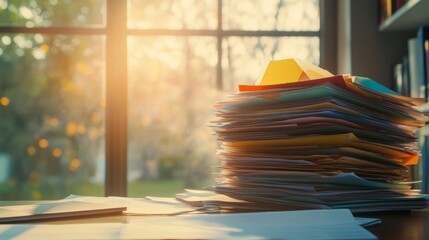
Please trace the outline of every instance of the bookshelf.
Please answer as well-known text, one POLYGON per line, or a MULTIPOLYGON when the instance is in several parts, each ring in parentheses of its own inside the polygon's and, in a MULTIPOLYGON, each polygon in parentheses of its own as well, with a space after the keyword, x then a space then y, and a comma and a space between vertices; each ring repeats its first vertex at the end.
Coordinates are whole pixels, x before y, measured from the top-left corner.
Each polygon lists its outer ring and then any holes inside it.
POLYGON ((421 25, 429 25, 429 12, 428 14, 429 6, 429 0, 409 0, 401 7, 390 16, 385 19, 379 26, 379 31, 384 32, 390 31, 411 30, 415 30, 421 25))
MULTIPOLYGON (((417 31, 418 27, 424 25, 429 26, 429 12, 428 14, 429 6, 429 0, 407 0, 409 1, 404 1, 404 4, 400 8, 393 12, 391 16, 387 17, 384 21, 379 24, 379 31, 382 32, 417 31)), ((429 116, 429 102, 425 103, 420 109, 425 115, 429 116)), ((390 5, 396 1, 389 0, 385 0, 391 2, 390 5)))
MULTIPOLYGON (((427 42, 427 27, 424 31, 420 26, 429 26, 429 0, 379 0, 379 16, 381 21, 378 29, 380 33, 388 33, 392 36, 399 35, 403 32, 408 31, 412 31, 416 33, 413 37, 403 44, 408 47, 406 56, 404 56, 402 63, 398 63, 393 70, 394 76, 394 85, 398 87, 408 81, 406 91, 402 87, 402 94, 410 95, 416 97, 422 97, 422 93, 418 91, 424 86, 424 94, 427 98, 429 92, 428 75, 426 74, 429 69, 429 64, 425 64, 429 58, 429 54, 424 46, 427 42), (397 78, 398 74, 403 77, 397 78), (418 86, 416 91, 415 86, 418 86)), ((421 189, 423 193, 429 193, 429 124, 425 124, 427 125, 420 129, 417 135, 418 139, 418 147, 422 153, 418 165, 412 166, 412 174, 414 179, 423 180, 414 187, 421 189)), ((429 116, 429 102, 418 108, 427 116, 429 116)))

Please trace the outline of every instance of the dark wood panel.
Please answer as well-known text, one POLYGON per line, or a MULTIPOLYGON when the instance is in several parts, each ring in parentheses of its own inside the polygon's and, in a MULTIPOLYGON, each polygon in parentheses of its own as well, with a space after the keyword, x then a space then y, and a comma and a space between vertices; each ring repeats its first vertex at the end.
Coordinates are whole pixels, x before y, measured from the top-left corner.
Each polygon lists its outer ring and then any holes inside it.
POLYGON ((378 225, 367 228, 381 240, 391 240, 395 239, 414 240, 420 240, 429 239, 429 208, 424 210, 415 211, 397 212, 374 213, 360 214, 355 214, 356 216, 365 217, 369 217, 380 218, 382 222, 378 225))

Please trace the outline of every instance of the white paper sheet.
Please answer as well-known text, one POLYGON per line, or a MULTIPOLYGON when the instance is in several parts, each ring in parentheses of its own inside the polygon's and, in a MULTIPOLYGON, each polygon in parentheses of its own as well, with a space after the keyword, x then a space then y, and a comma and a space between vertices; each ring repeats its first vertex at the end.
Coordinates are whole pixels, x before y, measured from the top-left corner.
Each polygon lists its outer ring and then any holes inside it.
POLYGON ((134 218, 128 224, 116 223, 63 224, 36 224, 0 225, 0 239, 129 239, 293 239, 376 239, 375 236, 359 225, 349 210, 344 209, 340 210, 324 210, 269 212, 234 214, 225 214, 173 216, 165 216, 161 217, 145 216, 134 218))
POLYGON ((124 205, 128 208, 123 214, 130 215, 174 215, 186 213, 196 211, 197 209, 183 203, 173 198, 154 198, 153 200, 148 198, 136 198, 114 197, 99 197, 85 196, 71 195, 64 200, 78 200, 82 202, 95 203, 100 203, 114 206, 118 205, 122 206, 124 205))

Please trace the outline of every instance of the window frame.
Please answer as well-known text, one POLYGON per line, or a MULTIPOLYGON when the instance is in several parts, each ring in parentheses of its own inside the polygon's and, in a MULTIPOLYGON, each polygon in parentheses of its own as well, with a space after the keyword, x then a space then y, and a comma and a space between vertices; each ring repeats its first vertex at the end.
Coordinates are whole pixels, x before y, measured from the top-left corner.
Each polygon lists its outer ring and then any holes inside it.
POLYGON ((105 124, 105 139, 106 167, 104 188, 106 196, 127 196, 127 169, 128 119, 127 115, 128 97, 128 89, 127 40, 128 36, 207 36, 216 37, 217 45, 216 86, 220 91, 223 87, 222 70, 222 39, 230 37, 319 37, 320 66, 336 73, 336 1, 320 0, 320 27, 319 31, 298 31, 256 30, 252 31, 246 30, 222 30, 222 0, 217 0, 217 28, 210 30, 186 30, 180 29, 176 30, 162 29, 136 29, 127 27, 127 0, 106 0, 106 14, 104 27, 82 27, 72 26, 34 27, 30 28, 22 26, 0 26, 0 34, 10 33, 82 35, 101 35, 106 37, 105 51, 106 101, 105 124))

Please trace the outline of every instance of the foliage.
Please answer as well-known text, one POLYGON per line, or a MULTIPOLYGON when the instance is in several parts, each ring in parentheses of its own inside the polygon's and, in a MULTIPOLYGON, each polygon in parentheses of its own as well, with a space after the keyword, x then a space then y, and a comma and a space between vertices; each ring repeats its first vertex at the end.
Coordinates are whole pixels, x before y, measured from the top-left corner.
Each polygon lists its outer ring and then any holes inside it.
POLYGON ((184 160, 183 157, 177 156, 164 156, 160 158, 158 167, 159 177, 163 179, 171 179, 174 177, 179 175, 181 170, 183 169, 183 164, 184 160))
MULTIPOLYGON (((95 167, 92 159, 96 158, 103 143, 103 92, 101 91, 103 71, 101 38, 94 37, 30 34, 1 34, 0 39, 0 97, 8 98, 8 104, 0 107, 0 153, 6 153, 12 163, 11 175, 7 185, 0 193, 0 198, 27 199, 47 198, 66 194, 75 185, 92 175, 95 167)), ((79 21, 80 17, 74 13, 77 7, 81 8, 82 1, 73 2, 63 14, 54 10, 55 6, 51 1, 7 1, 7 10, 0 11, 0 22, 5 23, 50 25, 52 20, 57 18, 56 14, 61 14, 61 23, 79 21)), ((86 7, 98 9, 97 5, 86 7)), ((0 5, 4 7, 4 1, 0 5)))

